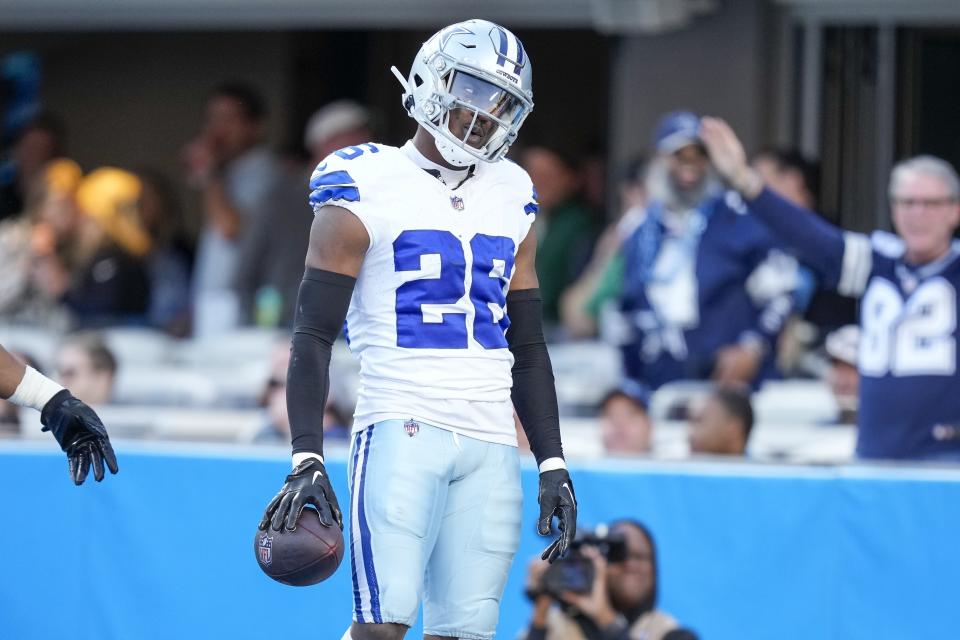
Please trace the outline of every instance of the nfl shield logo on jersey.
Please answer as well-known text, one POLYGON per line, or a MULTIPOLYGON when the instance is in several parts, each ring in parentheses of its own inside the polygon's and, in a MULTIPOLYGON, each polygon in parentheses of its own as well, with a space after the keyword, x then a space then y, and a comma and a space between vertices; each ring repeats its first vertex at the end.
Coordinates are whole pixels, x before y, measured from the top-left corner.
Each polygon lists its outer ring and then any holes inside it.
POLYGON ((258 554, 261 565, 268 566, 272 563, 272 536, 265 534, 260 537, 258 548, 258 554))
POLYGON ((450 200, 453 208, 457 210, 464 210, 465 206, 464 201, 461 197, 457 196, 451 196, 450 200))
POLYGON ((404 422, 404 428, 408 436, 412 437, 416 435, 419 431, 420 426, 417 422, 411 419, 404 422))

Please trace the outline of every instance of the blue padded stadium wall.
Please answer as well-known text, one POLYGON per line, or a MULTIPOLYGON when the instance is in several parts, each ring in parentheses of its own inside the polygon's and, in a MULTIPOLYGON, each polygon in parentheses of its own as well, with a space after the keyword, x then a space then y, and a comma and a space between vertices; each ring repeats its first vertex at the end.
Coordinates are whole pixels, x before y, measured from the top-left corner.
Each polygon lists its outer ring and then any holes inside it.
MULTIPOLYGON (((861 467, 817 468, 713 464, 609 463, 574 468, 583 527, 629 515, 651 525, 660 553, 661 606, 709 640, 764 638, 837 640, 951 637, 956 631, 955 596, 960 567, 960 471, 861 467)), ((290 463, 280 451, 150 448, 120 443, 121 474, 98 485, 72 486, 61 452, 37 445, 0 442, 0 499, 6 524, 0 574, 0 638, 11 640, 69 637, 74 640, 271 637, 279 629, 316 630, 311 637, 338 640, 348 624, 352 604, 348 558, 333 579, 313 588, 293 588, 274 583, 259 572, 252 550, 255 525, 290 463)), ((536 474, 531 466, 524 471, 525 514, 522 544, 504 599, 498 637, 513 640, 524 625, 530 610, 522 594, 525 563, 547 543, 534 533, 536 474)), ((334 459, 329 466, 343 505, 347 504, 345 462, 334 459)))

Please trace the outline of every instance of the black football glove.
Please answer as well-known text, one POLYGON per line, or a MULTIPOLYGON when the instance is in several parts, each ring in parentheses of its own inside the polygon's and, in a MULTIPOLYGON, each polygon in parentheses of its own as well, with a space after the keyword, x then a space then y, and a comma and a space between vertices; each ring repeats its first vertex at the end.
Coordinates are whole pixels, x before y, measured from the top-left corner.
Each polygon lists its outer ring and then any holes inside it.
POLYGON ((557 516, 560 536, 542 553, 541 558, 550 563, 565 556, 576 534, 577 504, 571 479, 566 469, 558 469, 540 473, 538 500, 540 507, 540 516, 538 522, 538 533, 545 536, 551 533, 553 516, 557 516))
POLYGON ((330 482, 328 474, 322 462, 315 458, 309 458, 297 466, 286 478, 286 482, 279 492, 270 502, 259 525, 259 530, 266 530, 268 526, 278 532, 285 524, 286 530, 295 531, 299 517, 307 504, 311 504, 317 509, 321 523, 328 527, 335 523, 343 530, 342 514, 330 482))
POLYGON ((67 456, 70 476, 76 485, 81 485, 85 480, 92 464, 95 480, 99 483, 104 477, 104 462, 113 475, 118 472, 117 460, 106 431, 99 417, 88 405, 73 396, 68 390, 64 389, 53 396, 42 409, 41 414, 42 430, 51 432, 67 456))

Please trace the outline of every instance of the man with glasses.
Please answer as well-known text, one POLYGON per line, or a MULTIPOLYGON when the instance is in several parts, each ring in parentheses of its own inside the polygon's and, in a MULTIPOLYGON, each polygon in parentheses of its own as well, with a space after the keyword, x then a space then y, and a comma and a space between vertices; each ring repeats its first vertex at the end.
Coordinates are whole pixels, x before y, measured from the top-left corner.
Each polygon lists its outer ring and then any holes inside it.
POLYGON ((951 164, 932 156, 919 156, 898 163, 891 172, 889 190, 893 225, 898 235, 876 230, 871 236, 839 230, 807 210, 790 203, 774 193, 746 163, 742 145, 731 128, 720 119, 703 118, 701 135, 719 172, 743 195, 752 211, 818 275, 823 286, 860 299, 860 341, 858 359, 860 383, 858 454, 861 458, 960 460, 960 379, 957 372, 958 305, 957 288, 960 283, 960 245, 952 237, 960 221, 960 179, 951 164))
POLYGON ((44 431, 51 431, 67 456, 70 476, 76 485, 83 484, 92 466, 96 482, 104 478, 104 465, 115 475, 118 470, 117 461, 105 429, 99 418, 92 409, 54 381, 41 374, 33 368, 25 365, 0 346, 0 396, 16 405, 32 407, 40 411, 44 431))

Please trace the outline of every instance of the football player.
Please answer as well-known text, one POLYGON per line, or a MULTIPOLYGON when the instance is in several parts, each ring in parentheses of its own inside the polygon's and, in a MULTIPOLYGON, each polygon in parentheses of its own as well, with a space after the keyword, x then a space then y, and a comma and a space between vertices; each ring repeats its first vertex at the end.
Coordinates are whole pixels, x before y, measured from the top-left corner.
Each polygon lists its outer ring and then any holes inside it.
POLYGON ((750 211, 758 216, 816 272, 824 286, 860 299, 860 342, 857 365, 861 373, 857 453, 862 458, 960 459, 960 378, 957 371, 958 307, 957 288, 960 284, 960 245, 952 237, 960 221, 960 179, 950 163, 931 156, 919 156, 897 164, 890 175, 889 193, 893 224, 899 236, 877 230, 871 236, 839 230, 812 213, 785 200, 769 189, 746 163, 742 145, 731 128, 722 120, 704 117, 701 135, 719 172, 748 200, 750 211))
POLYGON ((310 183, 314 220, 297 307, 287 394, 295 468, 265 512, 260 528, 294 528, 305 504, 314 504, 326 526, 342 526, 341 512, 324 466, 321 426, 332 344, 341 330, 360 361, 361 381, 354 421, 350 462, 350 539, 354 592, 353 624, 343 637, 355 640, 403 638, 423 602, 425 638, 492 639, 508 571, 519 542, 521 515, 520 473, 513 416, 516 409, 540 469, 538 532, 548 535, 555 515, 561 535, 542 554, 551 561, 565 554, 576 530, 576 501, 562 451, 552 370, 541 328, 541 299, 534 267, 536 196, 530 178, 519 166, 503 159, 532 107, 531 62, 519 39, 505 28, 483 20, 468 20, 443 29, 422 45, 406 78, 393 69, 404 88, 402 105, 419 126, 414 137, 400 148, 368 143, 336 151, 317 166, 310 183))
POLYGON ((118 471, 117 461, 106 431, 100 419, 92 409, 61 386, 32 368, 25 365, 0 346, 0 396, 17 405, 32 407, 40 411, 44 431, 51 431, 67 456, 70 476, 76 485, 81 485, 85 480, 92 465, 95 480, 99 482, 104 478, 104 464, 115 475, 118 471))

